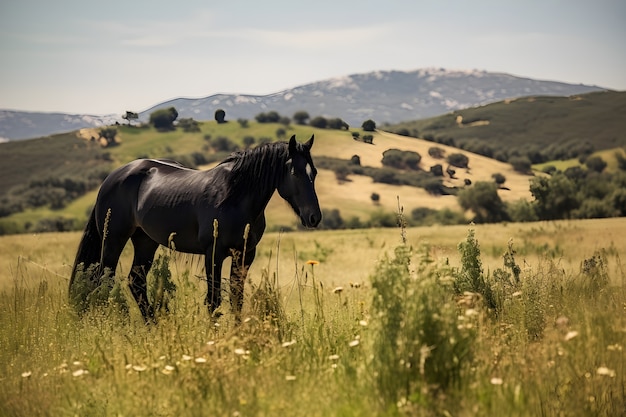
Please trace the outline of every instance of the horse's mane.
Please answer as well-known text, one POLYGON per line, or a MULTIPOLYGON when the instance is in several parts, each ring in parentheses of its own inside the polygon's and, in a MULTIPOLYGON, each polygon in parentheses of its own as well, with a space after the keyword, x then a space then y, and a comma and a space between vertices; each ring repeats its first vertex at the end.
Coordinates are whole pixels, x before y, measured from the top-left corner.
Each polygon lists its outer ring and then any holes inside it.
POLYGON ((282 177, 284 171, 283 167, 289 158, 288 144, 285 142, 275 142, 261 145, 251 149, 235 152, 225 159, 218 165, 231 164, 228 189, 222 201, 223 202, 236 197, 250 193, 272 196, 271 194, 277 187, 282 177))

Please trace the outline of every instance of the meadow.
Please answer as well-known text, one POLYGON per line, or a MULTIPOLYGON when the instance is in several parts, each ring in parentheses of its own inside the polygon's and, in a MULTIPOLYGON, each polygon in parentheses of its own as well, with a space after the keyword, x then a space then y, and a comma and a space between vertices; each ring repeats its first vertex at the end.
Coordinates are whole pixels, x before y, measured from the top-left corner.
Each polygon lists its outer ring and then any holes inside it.
POLYGON ((126 249, 112 286, 101 293, 103 301, 80 319, 68 305, 68 280, 80 232, 0 236, 0 416, 210 416, 362 416, 443 415, 466 416, 614 416, 626 414, 625 352, 626 338, 626 272, 620 260, 626 258, 626 221, 615 219, 359 230, 276 232, 265 234, 247 282, 243 324, 236 326, 229 311, 227 296, 219 318, 210 317, 202 301, 206 290, 201 257, 179 254, 162 247, 151 275, 152 297, 163 296, 169 310, 159 312, 157 324, 146 325, 129 299, 125 279, 131 260, 131 247, 126 249), (163 283, 175 284, 176 291, 157 293, 163 283))

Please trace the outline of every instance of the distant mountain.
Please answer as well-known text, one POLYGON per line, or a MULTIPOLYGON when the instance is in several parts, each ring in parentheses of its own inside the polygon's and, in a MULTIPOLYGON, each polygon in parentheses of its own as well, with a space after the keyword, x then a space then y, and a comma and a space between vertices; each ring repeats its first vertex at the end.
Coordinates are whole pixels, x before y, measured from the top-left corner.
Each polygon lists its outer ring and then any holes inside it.
POLYGON ((121 116, 111 115, 98 116, 94 115, 78 115, 59 113, 27 112, 7 110, 0 110, 0 143, 10 140, 17 140, 26 139, 44 136, 76 130, 87 127, 94 127, 105 126, 113 124, 117 121, 122 121, 121 116))
MULTIPOLYGON (((505 74, 482 71, 453 71, 442 69, 421 69, 414 71, 380 71, 335 78, 304 85, 273 94, 261 96, 230 94, 218 94, 202 98, 178 98, 158 104, 140 113, 140 120, 147 121, 151 112, 157 109, 172 106, 176 108, 180 118, 193 118, 197 120, 213 120, 216 109, 220 108, 226 110, 226 120, 251 119, 260 113, 274 110, 282 115, 291 117, 296 111, 305 110, 312 116, 340 117, 352 126, 360 126, 364 120, 371 119, 380 124, 416 120, 439 115, 450 111, 482 105, 507 99, 533 95, 567 96, 605 90, 600 87, 530 79, 505 74)), ((0 137, 11 139, 24 139, 87 127, 99 126, 121 120, 119 116, 90 116, 0 111, 0 137)))

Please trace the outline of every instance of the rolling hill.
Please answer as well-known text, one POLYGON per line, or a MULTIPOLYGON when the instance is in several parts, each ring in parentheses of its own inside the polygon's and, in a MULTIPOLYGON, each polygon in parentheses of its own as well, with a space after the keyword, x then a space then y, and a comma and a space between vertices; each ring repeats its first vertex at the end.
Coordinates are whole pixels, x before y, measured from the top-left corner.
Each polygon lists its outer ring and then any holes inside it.
POLYGON ((534 164, 556 159, 566 159, 579 156, 576 152, 598 151, 626 146, 626 92, 597 92, 588 94, 563 97, 534 96, 502 101, 478 107, 458 110, 432 118, 385 126, 385 130, 428 139, 436 142, 451 143, 458 147, 478 152, 501 159, 506 159, 512 155, 528 155, 534 164))
MULTIPOLYGON (((218 124, 213 121, 201 124, 201 133, 187 133, 179 131, 160 133, 152 129, 144 129, 121 126, 119 132, 120 146, 104 149, 85 139, 89 132, 76 132, 62 135, 56 138, 44 138, 7 144, 13 151, 10 158, 11 164, 4 164, 0 169, 0 178, 13 178, 10 182, 0 180, 1 198, 10 196, 10 189, 16 182, 27 185, 37 178, 59 175, 60 169, 76 173, 96 164, 102 170, 105 166, 109 169, 141 156, 174 158, 202 150, 206 145, 206 137, 226 136, 241 144, 245 136, 272 137, 281 125, 251 123, 248 128, 243 129, 236 123, 218 124), (27 171, 19 167, 31 160, 39 161, 51 154, 58 153, 53 163, 29 163, 27 171), (28 146, 29 152, 16 152, 23 146, 28 146)), ((356 216, 363 220, 368 219, 372 213, 381 211, 392 212, 397 210, 397 197, 407 211, 420 207, 459 209, 455 196, 433 196, 420 188, 374 183, 370 177, 350 175, 347 182, 339 182, 332 171, 320 170, 317 186, 320 201, 323 209, 339 209, 343 218, 356 216), (371 199, 372 192, 380 195, 380 201, 375 204, 371 199)), ((313 133, 316 138, 313 153, 314 158, 325 156, 349 160, 354 155, 359 155, 363 166, 380 167, 383 152, 391 148, 416 151, 423 157, 421 166, 426 170, 437 161, 428 156, 428 149, 433 143, 384 132, 374 133, 373 145, 355 141, 349 132, 345 131, 312 128, 308 126, 291 126, 287 135, 296 134, 299 140, 305 140, 313 133)), ((506 186, 511 190, 502 190, 502 198, 506 200, 531 197, 528 191, 528 176, 515 173, 509 165, 478 155, 468 154, 471 163, 468 171, 458 172, 456 180, 447 179, 447 186, 462 186, 464 179, 492 181, 491 175, 497 172, 507 176, 506 186)), ((91 191, 58 211, 47 208, 31 209, 0 219, 0 223, 33 224, 44 218, 55 217, 75 218, 80 225, 85 221, 88 210, 95 200, 95 192, 91 191)), ((270 227, 279 225, 293 227, 298 223, 283 200, 275 197, 267 211, 268 223, 270 227)), ((447 152, 458 152, 454 148, 440 146, 447 152)))
MULTIPOLYGON (((172 106, 177 109, 180 118, 193 118, 197 120, 213 120, 215 110, 222 107, 231 121, 239 118, 252 119, 261 112, 273 110, 290 117, 297 111, 305 110, 312 116, 340 117, 353 126, 360 126, 364 120, 373 119, 379 124, 421 119, 453 111, 522 96, 539 95, 567 96, 605 90, 601 87, 528 79, 507 74, 482 71, 455 71, 443 69, 430 68, 411 71, 380 71, 352 75, 319 81, 263 96, 240 94, 215 94, 200 98, 178 98, 160 103, 140 112, 140 119, 146 121, 152 111, 172 106)), ((38 137, 90 127, 96 127, 124 121, 120 118, 125 110, 139 111, 135 109, 124 108, 125 104, 120 101, 120 114, 103 116, 21 112, 9 110, 0 110, 0 139, 14 140, 38 137)))
MULTIPOLYGON (((590 141, 600 150, 596 153, 609 162, 609 169, 615 170, 614 149, 624 145, 624 101, 626 93, 605 92, 569 97, 530 97, 502 102, 476 108, 460 110, 436 118, 384 127, 388 130, 414 129, 432 136, 427 140, 381 130, 374 133, 373 145, 354 140, 351 133, 355 131, 319 129, 308 126, 250 122, 246 128, 235 122, 220 124, 210 121, 200 123, 200 132, 188 133, 180 129, 160 133, 149 127, 117 126, 119 146, 102 148, 88 138, 97 135, 97 129, 84 129, 64 134, 24 141, 14 141, 3 145, 4 162, 0 167, 0 212, 14 197, 27 195, 28 201, 36 201, 42 193, 59 192, 54 190, 55 181, 77 181, 77 187, 96 188, 106 172, 137 157, 168 158, 193 162, 194 155, 214 162, 226 156, 210 151, 209 141, 223 136, 242 146, 246 137, 262 140, 275 140, 280 130, 286 130, 286 137, 295 133, 300 141, 315 133, 314 158, 348 160, 358 154, 362 166, 380 168, 383 152, 389 149, 413 151, 421 155, 421 169, 428 172, 431 166, 443 162, 429 155, 429 148, 437 146, 447 155, 460 152, 469 156, 469 169, 457 169, 456 179, 445 177, 444 186, 462 188, 466 182, 493 181, 492 174, 502 174, 506 179, 503 189, 498 191, 504 201, 530 200, 529 181, 532 176, 515 172, 509 163, 437 142, 438 137, 452 138, 462 144, 465 139, 499 145, 511 151, 526 152, 533 147, 548 149, 556 144, 570 149, 590 141), (43 190, 32 187, 44 184, 43 190)), ((369 176, 349 175, 346 181, 339 181, 332 171, 320 170, 317 188, 322 208, 338 209, 345 220, 354 217, 364 220, 379 212, 391 213, 397 211, 398 199, 407 212, 419 207, 460 211, 456 198, 450 195, 434 196, 420 188, 375 183, 369 176), (373 202, 371 196, 375 193, 380 196, 379 202, 373 202)), ((81 225, 96 196, 93 190, 57 211, 47 208, 31 209, 0 218, 0 226, 7 230, 22 230, 23 226, 50 217, 74 218, 81 225)), ((270 227, 284 226, 292 227, 297 223, 285 203, 277 198, 270 203, 267 213, 270 227)), ((573 159, 559 164, 579 165, 578 159, 573 159)))

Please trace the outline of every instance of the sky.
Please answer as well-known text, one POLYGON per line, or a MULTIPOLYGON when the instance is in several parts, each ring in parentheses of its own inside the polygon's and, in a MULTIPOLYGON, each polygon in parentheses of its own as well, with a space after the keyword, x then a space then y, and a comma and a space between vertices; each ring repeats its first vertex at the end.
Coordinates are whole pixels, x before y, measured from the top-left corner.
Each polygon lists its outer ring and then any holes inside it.
POLYGON ((626 90, 626 0, 378 0, 310 0, 306 1, 258 0, 143 0, 0 0, 0 109, 101 115, 143 111, 154 105, 178 97, 198 98, 220 93, 264 95, 325 79, 381 70, 408 71, 431 67, 455 70, 486 70, 531 78, 593 85, 616 90, 626 90))

